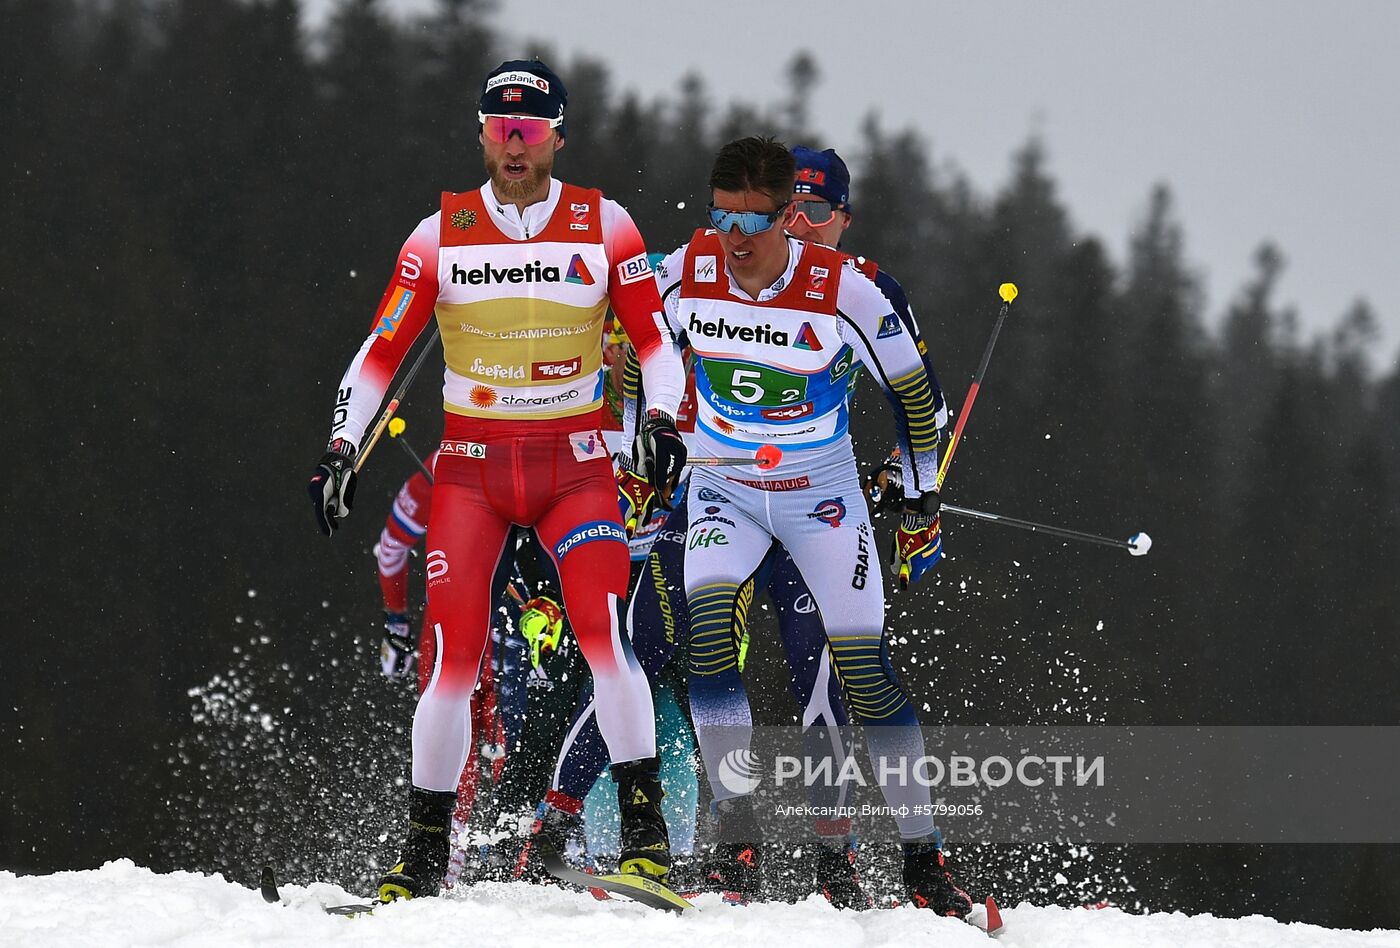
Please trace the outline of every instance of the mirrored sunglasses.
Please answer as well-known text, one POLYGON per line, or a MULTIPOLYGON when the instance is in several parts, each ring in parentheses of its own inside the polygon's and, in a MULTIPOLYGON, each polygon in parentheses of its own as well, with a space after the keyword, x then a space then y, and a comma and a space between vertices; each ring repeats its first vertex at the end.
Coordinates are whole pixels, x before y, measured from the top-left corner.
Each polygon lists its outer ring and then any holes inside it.
POLYGON ((548 140, 552 132, 563 122, 563 118, 549 119, 530 116, 498 115, 488 115, 478 113, 484 135, 488 140, 498 143, 507 143, 513 134, 519 134, 524 144, 528 146, 537 145, 548 140))
POLYGON ((795 216, 805 218, 809 225, 815 227, 822 226, 832 221, 836 212, 845 210, 844 206, 825 201, 810 200, 794 201, 795 216))
POLYGON ((707 208, 709 221, 712 227, 718 231, 727 233, 737 226, 744 235, 753 236, 768 230, 778 221, 790 202, 785 202, 771 212, 723 210, 711 204, 707 208))

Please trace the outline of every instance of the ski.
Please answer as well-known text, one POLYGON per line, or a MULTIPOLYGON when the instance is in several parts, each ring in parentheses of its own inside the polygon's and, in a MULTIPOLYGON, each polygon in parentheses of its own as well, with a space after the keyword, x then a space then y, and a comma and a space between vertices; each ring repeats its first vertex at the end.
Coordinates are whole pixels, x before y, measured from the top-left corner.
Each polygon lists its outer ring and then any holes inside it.
POLYGON ((571 867, 558 852, 540 849, 541 863, 550 874, 559 880, 589 891, 606 893, 610 896, 621 896, 653 908, 680 913, 695 908, 692 904, 662 884, 642 876, 629 874, 593 875, 571 867))
POLYGON ((264 865, 261 870, 260 885, 260 893, 265 901, 272 904, 278 904, 281 900, 274 874, 270 866, 264 865))
MULTIPOLYGON (((263 899, 270 904, 280 904, 281 898, 274 873, 270 866, 262 866, 259 888, 263 899)), ((343 905, 322 906, 323 911, 328 914, 342 916, 354 916, 362 914, 371 914, 381 903, 348 903, 343 905)))
POLYGON ((993 897, 988 896, 985 901, 985 919, 980 921, 969 917, 967 921, 994 938, 999 936, 1004 930, 1004 924, 997 904, 993 897))

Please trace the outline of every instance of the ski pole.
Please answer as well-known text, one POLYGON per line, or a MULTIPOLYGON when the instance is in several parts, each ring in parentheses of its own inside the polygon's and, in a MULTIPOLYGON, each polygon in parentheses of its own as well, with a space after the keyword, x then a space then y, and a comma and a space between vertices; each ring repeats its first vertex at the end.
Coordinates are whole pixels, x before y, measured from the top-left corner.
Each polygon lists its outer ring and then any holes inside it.
POLYGON ((406 427, 406 422, 400 417, 395 417, 388 423, 387 430, 390 438, 396 440, 405 450, 425 476, 430 484, 434 483, 433 475, 424 462, 402 435, 406 427))
POLYGON ((943 503, 940 511, 1058 537, 1125 549, 1133 556, 1147 555, 1152 543, 1150 536, 1144 532, 1138 532, 1126 540, 1121 540, 1000 515, 975 509, 943 503))
POLYGON ((354 459, 353 470, 358 474, 405 396, 411 384, 420 370, 439 335, 439 327, 435 324, 432 334, 423 347, 408 373, 381 415, 365 445, 354 459))
POLYGON ((781 449, 773 445, 766 445, 758 449, 754 457, 687 457, 687 464, 693 466, 707 466, 711 467, 734 466, 755 466, 762 470, 770 470, 777 466, 782 456, 781 449))
POLYGON ((1000 285, 998 291, 1003 303, 978 367, 975 373, 948 447, 938 471, 936 480, 937 488, 941 489, 951 462, 974 403, 1002 325, 1009 311, 1009 306, 1019 293, 1014 283, 1007 282, 1000 285))

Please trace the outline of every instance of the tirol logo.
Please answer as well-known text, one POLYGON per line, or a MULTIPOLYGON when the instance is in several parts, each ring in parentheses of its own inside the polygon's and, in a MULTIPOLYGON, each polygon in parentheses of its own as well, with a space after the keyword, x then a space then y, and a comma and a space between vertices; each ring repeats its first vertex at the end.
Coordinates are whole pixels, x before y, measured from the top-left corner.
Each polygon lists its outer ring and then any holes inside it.
POLYGON ((510 380, 523 380, 525 376, 524 365, 505 366, 498 364, 486 365, 478 356, 468 369, 469 373, 476 376, 510 380))
POLYGON ((843 497, 837 497, 819 502, 811 513, 805 515, 810 519, 820 520, 834 528, 839 527, 847 512, 843 497))
POLYGON ((575 357, 574 359, 557 362, 536 362, 531 365, 531 378, 536 381, 554 381, 566 379, 578 374, 581 370, 581 357, 575 357))
POLYGON ((595 281, 580 255, 574 253, 567 271, 566 282, 592 286, 595 281))
POLYGON ((822 351, 823 347, 819 339, 809 323, 804 322, 797 334, 796 340, 793 344, 795 348, 810 351, 822 351))
POLYGON ((718 527, 705 527, 690 534, 687 548, 693 550, 707 548, 711 546, 724 546, 729 544, 727 537, 718 527))
MULTIPOLYGON (((561 281, 560 269, 555 266, 547 266, 537 260, 523 266, 498 269, 488 261, 480 267, 465 271, 455 261, 452 265, 450 281, 455 284, 488 285, 495 283, 556 283, 561 281)), ((585 282, 573 279, 571 266, 570 282, 585 282)), ((590 275, 586 282, 593 283, 590 275)), ((579 259, 575 254, 575 262, 579 259)))
MULTIPOLYGON (((774 329, 768 322, 757 326, 735 326, 730 324, 722 317, 716 322, 701 321, 696 313, 692 313, 686 329, 690 334, 719 339, 737 339, 744 342, 752 342, 775 346, 789 346, 789 337, 786 332, 774 329)), ((810 334, 810 326, 804 323, 803 330, 810 334)), ((799 346, 808 349, 812 346, 799 346)), ((819 341, 816 348, 821 349, 819 341)))
POLYGON ((826 176, 825 172, 810 168, 803 168, 798 172, 796 180, 803 183, 821 186, 825 184, 826 176))
POLYGON ((609 521, 592 521, 582 525, 568 535, 556 545, 554 553, 559 560, 577 546, 599 540, 615 540, 626 544, 626 535, 620 525, 609 521))
POLYGON ((809 401, 798 405, 779 408, 765 409, 760 412, 763 418, 774 420, 794 420, 810 415, 814 412, 814 404, 809 401))

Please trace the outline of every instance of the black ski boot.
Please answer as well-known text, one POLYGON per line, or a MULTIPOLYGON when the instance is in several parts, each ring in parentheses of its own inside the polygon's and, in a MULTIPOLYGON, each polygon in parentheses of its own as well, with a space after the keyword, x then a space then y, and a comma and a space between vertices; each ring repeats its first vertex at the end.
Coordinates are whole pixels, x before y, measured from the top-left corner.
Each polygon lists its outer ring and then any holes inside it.
POLYGON ((761 894, 763 871, 763 855, 760 832, 752 808, 752 798, 745 796, 722 801, 716 804, 718 819, 718 842, 706 862, 706 880, 710 888, 745 901, 756 900, 761 894))
POLYGON ((408 836, 398 863, 380 879, 379 901, 389 902, 399 898, 410 899, 438 895, 448 866, 451 816, 456 804, 456 793, 452 791, 436 792, 413 787, 410 799, 408 836))
POLYGON ((855 864, 855 852, 844 839, 822 840, 817 848, 815 864, 815 875, 817 887, 833 906, 839 909, 849 909, 862 910, 871 908, 873 904, 871 897, 863 890, 855 864))
POLYGON ((660 805, 664 794, 659 778, 659 756, 646 759, 611 765, 610 771, 617 786, 621 821, 619 865, 621 872, 639 874, 664 883, 671 867, 671 858, 668 830, 660 805))
POLYGON ((543 851, 551 851, 563 855, 571 838, 583 835, 582 802, 551 789, 539 809, 529 837, 524 840, 512 873, 512 879, 538 884, 550 884, 556 882, 540 862, 539 854, 543 851))
POLYGON ((903 843, 903 878, 906 894, 915 907, 931 909, 940 915, 966 918, 972 907, 972 901, 969 895, 954 883, 941 850, 932 838, 903 843))

